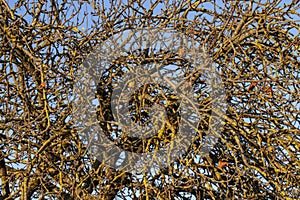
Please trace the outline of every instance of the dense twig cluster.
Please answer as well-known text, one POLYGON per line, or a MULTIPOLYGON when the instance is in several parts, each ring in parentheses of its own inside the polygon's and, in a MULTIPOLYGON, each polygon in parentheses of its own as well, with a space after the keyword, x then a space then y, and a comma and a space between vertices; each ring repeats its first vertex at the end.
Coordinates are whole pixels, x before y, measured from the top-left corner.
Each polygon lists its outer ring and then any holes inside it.
MULTIPOLYGON (((246 199, 300 199, 300 155, 299 116, 300 104, 299 100, 300 80, 300 36, 300 1, 293 1, 289 4, 279 1, 156 1, 87 1, 30 1, 26 4, 20 0, 13 3, 0 0, 0 140, 0 157, 1 199, 112 199, 116 197, 120 199, 246 199), (114 34, 129 29, 148 26, 162 28, 171 27, 201 42, 205 51, 222 77, 226 91, 227 111, 221 136, 209 155, 201 157, 200 148, 208 126, 209 116, 200 124, 198 134, 185 156, 178 159, 166 169, 154 170, 137 178, 129 173, 116 170, 95 159, 77 133, 72 120, 72 91, 74 83, 74 74, 80 73, 80 66, 88 54, 102 41, 114 34)), ((165 131, 162 138, 149 142, 124 136, 118 145, 126 149, 125 144, 132 148, 127 150, 141 152, 168 143, 177 126, 178 114, 178 103, 172 95, 162 96, 156 92, 160 85, 148 85, 146 90, 136 91, 131 101, 132 120, 139 121, 143 120, 147 121, 149 113, 140 110, 145 104, 149 107, 160 103, 165 97, 164 105, 168 111, 170 125, 165 131), (137 100, 144 95, 149 96, 142 101, 137 100)), ((113 78, 120 75, 129 59, 121 59, 119 63, 111 66, 116 68, 115 73, 108 73, 99 84, 96 96, 101 104, 97 111, 101 125, 111 140, 116 139, 109 134, 114 132, 112 125, 106 122, 112 120, 108 98, 111 94, 113 78)), ((194 77, 192 84, 196 85, 199 105, 209 113, 209 97, 203 98, 201 88, 206 86, 198 77, 194 77)), ((173 56, 165 52, 159 55, 166 63, 174 57, 178 65, 190 66, 182 61, 184 57, 182 51, 173 56)), ((143 51, 134 57, 146 57, 143 51)), ((160 90, 168 90, 161 86, 160 90)))

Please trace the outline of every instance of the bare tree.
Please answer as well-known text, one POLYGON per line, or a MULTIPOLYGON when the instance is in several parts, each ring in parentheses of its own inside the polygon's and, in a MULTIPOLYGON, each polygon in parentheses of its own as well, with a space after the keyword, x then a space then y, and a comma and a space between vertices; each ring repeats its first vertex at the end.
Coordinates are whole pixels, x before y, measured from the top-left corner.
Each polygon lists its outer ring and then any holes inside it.
MULTIPOLYGON (((295 199, 300 198, 299 124, 300 104, 299 99, 300 75, 299 60, 300 42, 299 36, 300 5, 299 1, 202 1, 161 1, 157 0, 117 1, 27 1, 8 2, 0 0, 0 68, 1 72, 0 77, 0 157, 1 199, 185 199, 295 199), (185 156, 180 157, 167 168, 138 176, 109 167, 100 160, 96 160, 78 134, 72 116, 72 96, 75 74, 80 71, 80 66, 97 45, 113 35, 125 30, 132 30, 140 27, 171 28, 189 36, 203 44, 203 48, 222 78, 226 93, 227 109, 221 136, 208 155, 201 157, 200 147, 209 125, 210 101, 209 95, 201 93, 201 88, 206 86, 199 74, 192 75, 191 85, 199 89, 194 92, 198 95, 198 106, 206 110, 204 120, 200 123, 197 133, 185 156)), ((161 100, 169 103, 167 107, 170 125, 166 128, 162 137, 156 140, 152 138, 140 139, 122 136, 118 145, 126 150, 138 152, 147 150, 148 141, 155 147, 168 143, 178 128, 178 102, 173 96, 159 96, 157 90, 169 90, 158 85, 147 85, 147 90, 137 90, 133 95, 131 104, 132 120, 139 121, 146 120, 150 113, 140 111, 143 103, 150 107, 161 100), (152 100, 140 102, 139 97, 147 94, 152 100)), ((137 52, 130 52, 111 66, 114 70, 104 74, 99 83, 96 95, 100 103, 97 111, 101 126, 107 135, 112 141, 113 125, 107 122, 113 120, 110 104, 112 86, 117 78, 126 74, 126 64, 131 61, 152 60, 159 56, 164 62, 186 67, 188 77, 190 70, 181 51, 174 55, 164 50, 156 55, 149 55, 144 49, 137 52)))

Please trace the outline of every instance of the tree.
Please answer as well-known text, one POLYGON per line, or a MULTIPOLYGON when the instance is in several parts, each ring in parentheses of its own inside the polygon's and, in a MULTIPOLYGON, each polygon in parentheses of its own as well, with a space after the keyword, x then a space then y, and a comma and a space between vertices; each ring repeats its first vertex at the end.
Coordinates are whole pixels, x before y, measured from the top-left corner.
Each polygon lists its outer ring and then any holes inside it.
MULTIPOLYGON (((299 30, 299 1, 227 1, 124 1, 30 1, 25 4, 20 0, 13 3, 0 0, 0 7, 0 50, 1 71, 0 80, 0 145, 1 153, 0 157, 1 199, 192 199, 292 199, 300 198, 299 161, 300 138, 299 133, 299 52, 300 48, 299 30), (170 27, 194 38, 201 43, 222 78, 226 93, 227 109, 221 136, 208 155, 201 157, 200 147, 209 123, 210 97, 202 98, 200 89, 196 91, 199 96, 198 106, 207 109, 204 120, 198 128, 198 133, 185 156, 177 159, 166 169, 162 169, 139 176, 111 168, 100 160, 95 159, 76 131, 72 115, 72 95, 75 74, 80 71, 80 66, 97 45, 113 35, 122 31, 147 26, 163 28, 170 27)), ((99 83, 97 93, 100 106, 97 110, 99 120, 105 121, 100 125, 111 138, 111 125, 106 121, 112 117, 108 99, 111 94, 113 78, 125 73, 122 68, 134 54, 136 60, 146 57, 145 51, 129 52, 126 58, 113 66, 116 72, 105 74, 99 83)), ((157 85, 148 85, 148 94, 155 99, 143 102, 151 106, 164 99, 171 104, 167 113, 170 118, 170 126, 177 128, 178 112, 178 101, 170 96, 164 97, 157 95, 156 90, 168 90, 157 85)), ((146 120, 149 114, 141 111, 141 102, 137 98, 145 93, 138 89, 134 94, 131 102, 134 121, 146 120)), ((123 142, 118 145, 126 149, 126 143, 134 147, 143 146, 144 140, 123 137, 123 142)), ((185 60, 181 52, 174 56, 165 52, 160 55, 162 59, 167 61, 174 57, 185 60)), ((200 88, 205 86, 199 75, 194 75, 191 84, 200 88)), ((153 145, 158 145, 166 139, 168 143, 172 134, 166 129, 163 140, 153 141, 153 145)), ((127 148, 133 152, 140 149, 127 148)), ((183 61, 177 65, 185 65, 183 61)))

